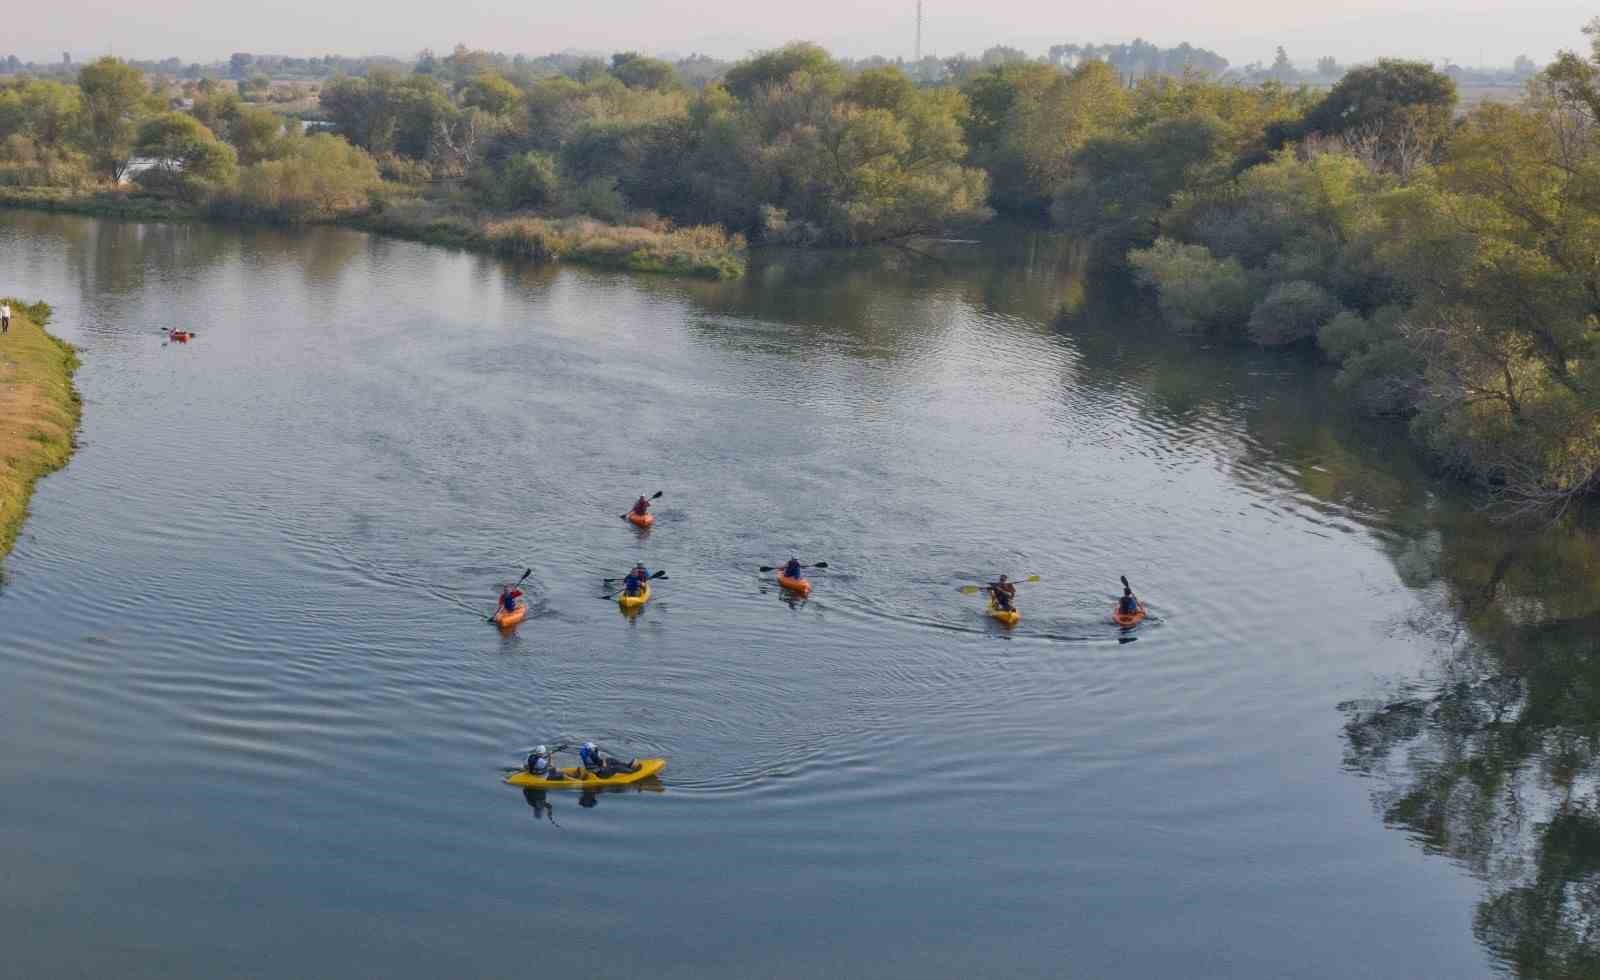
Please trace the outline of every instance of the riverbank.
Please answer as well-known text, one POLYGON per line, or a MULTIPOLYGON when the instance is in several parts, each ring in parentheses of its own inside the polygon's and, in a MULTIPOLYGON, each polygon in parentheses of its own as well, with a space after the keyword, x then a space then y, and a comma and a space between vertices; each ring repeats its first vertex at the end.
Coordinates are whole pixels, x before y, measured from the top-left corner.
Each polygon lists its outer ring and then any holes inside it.
POLYGON ((50 309, 45 303, 29 304, 10 298, 13 315, 10 330, 0 338, 0 561, 10 552, 23 521, 33 486, 40 478, 64 466, 75 448, 75 438, 82 405, 71 381, 79 362, 73 347, 47 334, 41 325, 48 320, 50 309))
MULTIPOLYGON (((540 263, 569 263, 630 271, 719 280, 741 278, 748 264, 745 239, 715 226, 673 227, 662 222, 617 226, 586 217, 558 217, 470 212, 447 204, 418 198, 391 202, 363 213, 342 216, 329 223, 385 236, 524 259, 540 263)), ((251 221, 232 212, 223 217, 204 204, 191 204, 164 197, 117 189, 79 189, 59 187, 0 187, 0 207, 40 210, 139 221, 214 221, 231 225, 251 221)))

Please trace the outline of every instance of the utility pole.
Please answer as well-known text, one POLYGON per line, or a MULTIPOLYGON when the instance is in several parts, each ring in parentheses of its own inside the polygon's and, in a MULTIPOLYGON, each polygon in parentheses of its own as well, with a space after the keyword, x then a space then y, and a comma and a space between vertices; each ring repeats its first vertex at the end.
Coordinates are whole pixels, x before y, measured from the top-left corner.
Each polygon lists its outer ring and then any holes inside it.
POLYGON ((915 61, 920 63, 922 59, 922 33, 923 11, 922 0, 917 0, 916 9, 916 36, 914 52, 915 56, 915 61))

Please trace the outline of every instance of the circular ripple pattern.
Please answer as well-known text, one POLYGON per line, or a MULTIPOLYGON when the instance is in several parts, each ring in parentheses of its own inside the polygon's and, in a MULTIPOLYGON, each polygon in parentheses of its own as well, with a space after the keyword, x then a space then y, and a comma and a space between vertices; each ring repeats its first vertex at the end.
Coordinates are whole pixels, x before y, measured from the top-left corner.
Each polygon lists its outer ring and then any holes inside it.
POLYGON ((352 234, 134 225, 8 212, 0 216, 0 281, 58 307, 57 330, 84 349, 82 448, 67 470, 42 482, 0 598, 1 944, 16 975, 260 975, 502 976, 533 969, 664 976, 1469 975, 1483 968, 1465 927, 1467 892, 1446 874, 1423 874, 1369 816, 1363 785, 1340 774, 1336 703, 1418 653, 1377 628, 1407 603, 1384 545, 1387 475, 1328 490, 1318 470, 1366 451, 1327 413, 1328 381, 1310 369, 1182 344, 1115 310, 1062 314, 1081 292, 1070 247, 1032 232, 986 248, 949 244, 939 262, 889 255, 765 257, 743 282, 710 284, 536 268, 352 234), (527 796, 499 782, 533 742, 586 739, 671 760, 658 792, 527 796), (1043 579, 1020 590, 1021 625, 1004 630, 958 587, 1001 573, 1043 579), (640 560, 669 574, 640 615, 622 616, 600 584, 640 560), (495 588, 530 566, 531 617, 513 632, 487 626, 495 588), (758 565, 825 559, 809 602, 787 602, 758 565), (1119 574, 1129 574, 1154 616, 1130 637, 1107 622, 1119 574), (641 535, 617 517, 637 493, 662 490, 656 529, 641 535), (196 329, 194 343, 162 347, 159 329, 196 329))

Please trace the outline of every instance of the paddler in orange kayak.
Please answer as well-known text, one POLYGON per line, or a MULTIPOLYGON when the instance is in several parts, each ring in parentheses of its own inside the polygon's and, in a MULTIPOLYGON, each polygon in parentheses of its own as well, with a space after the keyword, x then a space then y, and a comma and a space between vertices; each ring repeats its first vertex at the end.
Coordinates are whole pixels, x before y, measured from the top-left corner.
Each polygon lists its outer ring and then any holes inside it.
POLYGON ((1125 576, 1123 578, 1124 592, 1118 604, 1117 611, 1120 615, 1129 616, 1136 615, 1140 610, 1140 605, 1125 576))

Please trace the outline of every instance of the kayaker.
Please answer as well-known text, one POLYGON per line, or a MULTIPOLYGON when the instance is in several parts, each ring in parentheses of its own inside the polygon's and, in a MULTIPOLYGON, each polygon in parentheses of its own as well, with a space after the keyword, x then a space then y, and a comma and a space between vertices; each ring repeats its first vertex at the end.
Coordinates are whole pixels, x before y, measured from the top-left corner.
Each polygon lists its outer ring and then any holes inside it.
POLYGON ((645 582, 650 578, 648 571, 642 564, 636 564, 624 579, 624 594, 630 596, 640 595, 645 582))
POLYGON ((597 747, 594 742, 584 742, 580 749, 580 764, 587 770, 603 778, 620 773, 637 771, 637 761, 624 763, 597 747))
POLYGON ((547 746, 539 744, 529 756, 526 763, 526 767, 530 775, 552 781, 566 778, 554 765, 547 746))
POLYGON ((989 593, 997 608, 1007 612, 1014 611, 1012 600, 1016 593, 1015 585, 1009 582, 1007 576, 1002 574, 997 581, 989 584, 989 593))
POLYGON ((517 611, 518 601, 524 594, 521 590, 512 586, 503 586, 499 601, 503 611, 508 614, 517 611))
POLYGON ((650 505, 650 503, 647 497, 641 495, 634 504, 631 511, 633 514, 641 517, 647 515, 650 505))
POLYGON ((782 574, 784 577, 792 579, 799 579, 803 578, 802 571, 802 566, 797 557, 792 557, 784 567, 782 574))
POLYGON ((1129 586, 1124 581, 1124 593, 1118 604, 1118 612, 1123 615, 1136 615, 1139 611, 1139 602, 1129 586))

